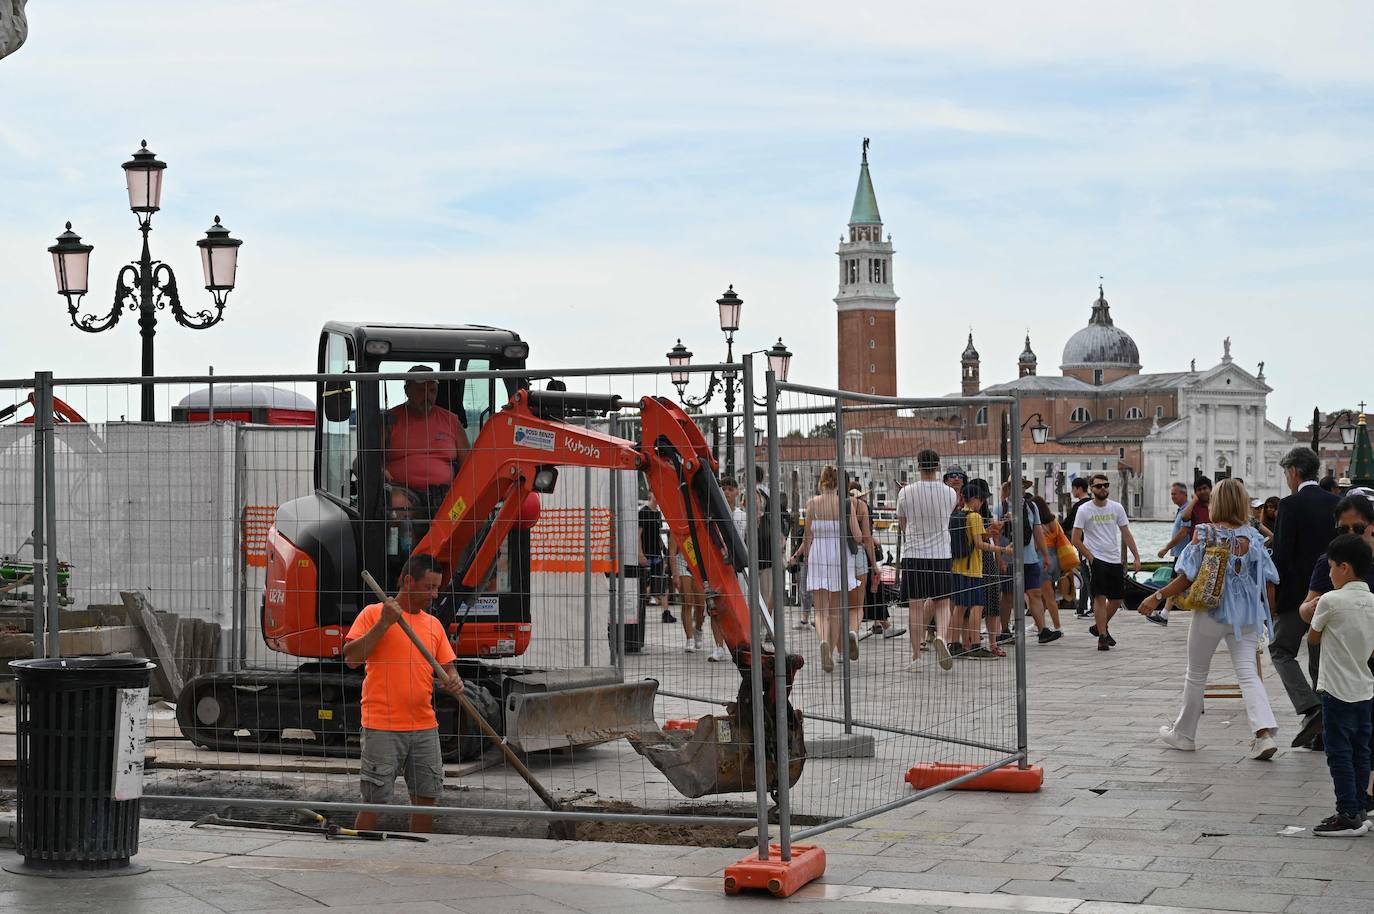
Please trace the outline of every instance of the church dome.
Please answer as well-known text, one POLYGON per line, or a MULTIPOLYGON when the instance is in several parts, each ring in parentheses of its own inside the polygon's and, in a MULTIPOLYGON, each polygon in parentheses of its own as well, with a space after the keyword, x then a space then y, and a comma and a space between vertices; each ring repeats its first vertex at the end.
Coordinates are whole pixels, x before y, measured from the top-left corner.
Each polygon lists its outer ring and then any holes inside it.
POLYGON ((963 361, 978 361, 980 356, 974 345, 972 334, 970 331, 966 347, 961 356, 963 361))
POLYGON ((1099 297, 1092 307, 1092 313, 1089 323, 1070 337, 1063 351, 1061 369, 1086 368, 1115 368, 1140 369, 1138 346, 1129 334, 1114 325, 1101 286, 1099 286, 1099 297))

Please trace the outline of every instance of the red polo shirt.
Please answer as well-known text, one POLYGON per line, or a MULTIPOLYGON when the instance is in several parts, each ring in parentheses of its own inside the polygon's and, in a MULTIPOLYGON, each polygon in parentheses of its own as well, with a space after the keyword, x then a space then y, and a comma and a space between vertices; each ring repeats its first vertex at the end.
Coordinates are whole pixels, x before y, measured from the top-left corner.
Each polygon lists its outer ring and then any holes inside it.
POLYGON ((393 480, 400 485, 420 491, 432 486, 448 486, 452 481, 461 450, 466 450, 467 440, 459 419, 451 412, 436 406, 425 416, 403 404, 388 411, 385 451, 385 465, 393 480))

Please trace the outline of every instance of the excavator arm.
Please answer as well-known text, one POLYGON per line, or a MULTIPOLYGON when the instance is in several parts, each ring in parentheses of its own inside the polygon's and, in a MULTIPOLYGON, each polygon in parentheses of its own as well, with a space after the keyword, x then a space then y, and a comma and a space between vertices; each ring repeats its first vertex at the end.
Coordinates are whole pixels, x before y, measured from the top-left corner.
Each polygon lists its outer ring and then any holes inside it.
MULTIPOLYGON (((693 574, 707 595, 710 613, 741 674, 740 692, 724 717, 703 717, 693 734, 633 731, 631 742, 687 796, 752 790, 754 785, 752 714, 749 672, 755 662, 763 666, 769 735, 761 735, 771 763, 774 656, 769 648, 756 655, 751 647, 749 606, 739 583, 748 558, 715 475, 715 462, 698 427, 680 407, 663 397, 644 397, 639 402, 642 439, 637 443, 564 421, 571 416, 603 415, 621 408, 620 397, 519 390, 505 408, 483 426, 425 534, 413 551, 433 556, 445 570, 443 588, 453 590, 458 598, 476 591, 486 579, 502 542, 519 519, 521 508, 530 492, 553 492, 560 465, 642 472, 693 574)), ((800 715, 788 707, 789 724, 795 753, 788 782, 799 777, 803 755, 800 715)), ((798 655, 785 658, 787 688, 803 662, 798 655)), ((769 764, 769 785, 776 785, 776 770, 769 764)))

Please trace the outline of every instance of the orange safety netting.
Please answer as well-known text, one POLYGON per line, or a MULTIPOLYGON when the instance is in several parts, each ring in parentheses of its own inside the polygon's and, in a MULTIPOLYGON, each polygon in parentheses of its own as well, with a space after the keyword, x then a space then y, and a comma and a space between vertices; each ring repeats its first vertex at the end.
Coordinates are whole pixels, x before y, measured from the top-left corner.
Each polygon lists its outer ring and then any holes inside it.
POLYGON ((531 531, 531 571, 556 572, 582 572, 587 566, 586 534, 590 523, 590 571, 603 573, 615 571, 615 559, 612 535, 613 526, 611 510, 594 506, 589 513, 583 508, 546 508, 531 531))

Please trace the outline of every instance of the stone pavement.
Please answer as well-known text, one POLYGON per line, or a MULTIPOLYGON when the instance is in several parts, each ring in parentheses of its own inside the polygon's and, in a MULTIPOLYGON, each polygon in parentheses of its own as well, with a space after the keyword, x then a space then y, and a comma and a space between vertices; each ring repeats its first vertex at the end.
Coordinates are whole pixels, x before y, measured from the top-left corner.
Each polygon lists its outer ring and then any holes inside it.
MULTIPOLYGON (((139 861, 154 867, 147 875, 93 881, 52 881, 0 874, 0 911, 129 912, 203 914, 231 911, 483 912, 597 911, 665 906, 683 914, 785 905, 787 911, 1027 911, 1072 914, 1197 914, 1214 910, 1300 913, 1374 911, 1374 838, 1313 839, 1310 830, 1331 809, 1331 790, 1322 755, 1285 749, 1270 763, 1246 760, 1247 729, 1240 700, 1209 700, 1195 755, 1168 750, 1151 738, 1175 710, 1182 678, 1186 615, 1162 631, 1131 615, 1113 628, 1121 647, 1102 655, 1082 623, 1066 615, 1066 637, 1054 645, 1029 647, 1033 759, 1046 768, 1046 788, 1031 796, 950 791, 818 838, 830 857, 826 877, 784 903, 761 896, 723 897, 719 872, 744 853, 740 850, 559 842, 533 839, 439 836, 428 845, 328 842, 309 837, 189 829, 185 822, 146 822, 139 861), (1278 834, 1290 824, 1306 829, 1293 837, 1278 834)), ((1294 720, 1271 670, 1265 678, 1281 723, 1294 720)), ((1234 681, 1225 652, 1218 655, 1212 682, 1234 681)))

